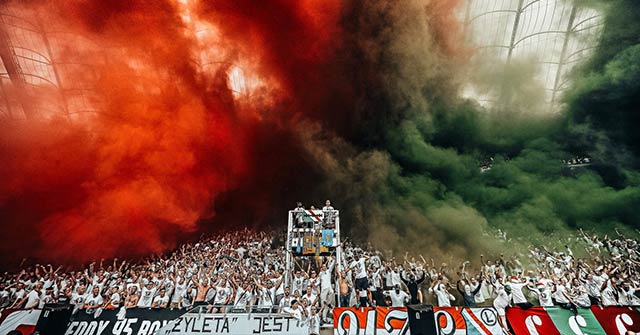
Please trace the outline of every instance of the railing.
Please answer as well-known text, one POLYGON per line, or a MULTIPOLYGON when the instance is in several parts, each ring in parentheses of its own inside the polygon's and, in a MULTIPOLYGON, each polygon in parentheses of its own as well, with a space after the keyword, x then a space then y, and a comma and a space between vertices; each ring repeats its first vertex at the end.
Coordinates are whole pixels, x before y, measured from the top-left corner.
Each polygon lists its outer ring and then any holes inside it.
POLYGON ((195 306, 186 313, 207 314, 249 314, 247 315, 256 314, 264 314, 281 316, 282 315, 289 315, 291 314, 281 312, 281 307, 273 305, 247 305, 239 306, 233 305, 211 304, 201 304, 203 305, 195 306), (212 312, 210 311, 217 308, 217 312, 212 312))

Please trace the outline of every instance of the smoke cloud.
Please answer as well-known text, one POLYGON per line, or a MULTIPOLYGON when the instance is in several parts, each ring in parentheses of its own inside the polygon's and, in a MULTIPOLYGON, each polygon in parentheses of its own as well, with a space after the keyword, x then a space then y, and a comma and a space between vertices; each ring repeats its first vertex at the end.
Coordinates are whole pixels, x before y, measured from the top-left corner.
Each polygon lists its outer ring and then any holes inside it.
POLYGON ((164 250, 175 243, 175 235, 196 231, 198 219, 214 214, 210 211, 211 201, 221 192, 231 188, 248 170, 246 158, 251 122, 241 122, 225 80, 216 85, 216 73, 205 79, 195 66, 191 39, 186 36, 184 25, 173 2, 107 2, 47 2, 44 7, 34 4, 25 13, 39 13, 51 24, 60 24, 75 34, 86 36, 96 45, 85 45, 81 48, 64 50, 60 57, 80 58, 92 71, 64 73, 67 84, 76 81, 91 85, 96 93, 95 114, 84 120, 70 121, 58 116, 19 123, 20 129, 12 130, 13 124, 2 124, 2 155, 9 164, 2 166, 2 211, 10 233, 6 238, 17 243, 3 243, 3 255, 11 255, 10 250, 20 249, 30 256, 69 261, 81 261, 117 255, 137 255, 164 250))

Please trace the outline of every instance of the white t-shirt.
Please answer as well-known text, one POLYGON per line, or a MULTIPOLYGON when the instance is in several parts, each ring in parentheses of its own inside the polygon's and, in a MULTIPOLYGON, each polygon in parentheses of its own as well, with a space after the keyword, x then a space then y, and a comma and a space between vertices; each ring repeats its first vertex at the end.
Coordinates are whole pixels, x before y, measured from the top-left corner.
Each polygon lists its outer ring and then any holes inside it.
POLYGON ((142 288, 139 300, 137 306, 137 307, 144 308, 150 308, 153 301, 153 296, 154 296, 156 292, 156 288, 147 289, 146 285, 145 287, 142 288))
POLYGON ((566 291, 566 287, 563 285, 556 285, 556 290, 554 293, 554 297, 556 301, 560 304, 565 304, 569 303, 569 301, 565 295, 566 291))
POLYGON ((193 297, 195 295, 194 290, 195 292, 195 289, 191 288, 189 289, 188 289, 183 292, 181 304, 183 308, 187 308, 191 306, 193 297))
MULTIPOLYGON (((485 300, 484 294, 482 289, 481 289, 474 295, 474 299, 475 303, 480 304, 484 302, 485 300)), ((476 290, 481 283, 480 282, 473 285, 472 283, 471 288, 471 290, 472 292, 476 290)))
POLYGON ((19 300, 25 297, 26 292, 25 289, 21 289, 21 290, 13 292, 14 301, 15 300, 19 300))
POLYGON ((169 299, 166 295, 158 295, 153 299, 153 303, 157 304, 158 309, 163 304, 168 303, 169 299))
MULTIPOLYGON (((282 281, 282 283, 278 286, 276 288, 276 295, 283 295, 284 293, 284 281, 282 281)), ((270 279, 274 286, 279 283, 282 278, 282 276, 278 276, 278 277, 270 279)))
POLYGON ((600 289, 604 283, 606 281, 610 278, 609 277, 607 274, 603 273, 600 275, 595 275, 595 273, 592 277, 592 279, 595 283, 598 289, 600 289))
POLYGON ((280 300, 279 307, 285 308, 291 306, 291 301, 295 299, 291 296, 285 296, 280 300))
POLYGON ((442 289, 439 287, 443 284, 438 284, 435 288, 431 289, 430 287, 430 289, 436 296, 439 308, 440 307, 451 307, 451 300, 455 300, 455 296, 454 298, 446 289, 442 289))
POLYGON ((583 287, 578 287, 575 291, 575 296, 571 296, 578 306, 588 308, 591 304, 591 302, 585 288, 583 287))
POLYGON ((171 303, 178 303, 181 296, 182 297, 183 296, 187 288, 186 282, 182 284, 177 284, 175 288, 172 296, 171 303))
POLYGON ((493 302, 493 306, 497 309, 498 315, 503 316, 505 315, 505 310, 509 305, 510 298, 505 289, 503 285, 498 283, 494 283, 495 291, 497 295, 493 302))
POLYGON ((350 264, 350 268, 356 269, 355 270, 355 275, 356 279, 360 279, 368 277, 367 276, 366 266, 365 263, 366 260, 367 259, 363 258, 358 259, 360 260, 354 261, 350 264))
POLYGON ((37 308, 39 305, 40 300, 40 296, 38 292, 34 290, 32 290, 27 296, 27 301, 24 308, 26 309, 37 308))
POLYGON ((259 300, 258 304, 261 306, 268 307, 273 306, 273 302, 274 303, 272 294, 273 292, 269 289, 263 287, 258 293, 259 293, 259 300))
POLYGON ((49 279, 43 281, 43 290, 45 290, 53 285, 55 282, 49 279))
POLYGON ((560 277, 563 273, 564 272, 562 268, 558 265, 556 265, 553 269, 553 271, 556 277, 560 277))
POLYGON ((211 301, 215 298, 216 292, 216 290, 211 288, 208 288, 205 295, 205 301, 211 301))
POLYGON ((400 272, 398 271, 392 271, 391 274, 391 286, 394 287, 397 285, 401 285, 402 282, 400 272))
POLYGON ((319 335, 320 333, 320 317, 317 313, 316 315, 310 316, 308 320, 309 330, 309 334, 319 335))
POLYGON ((388 271, 383 274, 383 277, 385 281, 385 286, 388 287, 393 287, 392 271, 388 271))
POLYGON ((319 276, 320 280, 320 284, 321 290, 330 290, 332 286, 331 281, 332 276, 332 272, 329 268, 325 271, 321 271, 319 276))
POLYGON ((522 291, 522 288, 527 285, 523 283, 510 283, 510 286, 512 290, 511 293, 514 304, 525 303, 527 303, 527 300, 522 291))
POLYGON ((301 320, 302 318, 302 312, 300 307, 296 308, 296 309, 289 307, 285 307, 282 312, 292 315, 292 317, 298 320, 301 320))
POLYGON ((234 307, 236 307, 241 308, 246 307, 247 303, 251 301, 252 299, 253 294, 248 290, 243 289, 245 288, 239 287, 236 292, 235 302, 234 303, 234 307))
POLYGON ((71 302, 74 306, 75 309, 79 309, 82 308, 86 298, 86 294, 82 294, 74 293, 72 295, 71 302))
POLYGON ((640 298, 638 298, 635 294, 636 290, 635 289, 630 287, 624 294, 626 295, 628 302, 629 305, 637 306, 640 305, 640 298))
POLYGON ((604 288, 601 292, 601 296, 602 304, 605 306, 613 306, 618 305, 618 302, 616 298, 614 293, 614 289, 612 287, 610 282, 609 281, 606 285, 605 290, 604 288))
POLYGON ((374 272, 373 271, 371 281, 374 288, 374 289, 378 289, 382 288, 382 279, 380 274, 380 270, 378 270, 374 272))
POLYGON ((216 293, 214 301, 214 304, 221 304, 225 303, 225 302, 231 293, 231 289, 228 287, 217 286, 216 289, 216 293))
POLYGON ((546 287, 542 288, 541 288, 534 291, 538 298, 540 306, 547 307, 553 306, 552 294, 551 293, 546 287))
POLYGON ((402 307, 407 300, 408 302, 409 295, 405 292, 401 290, 400 289, 397 293, 395 290, 386 291, 387 294, 390 298, 392 303, 392 307, 402 307))
POLYGON ((48 295, 45 293, 44 292, 41 296, 39 306, 38 304, 38 308, 43 309, 45 304, 51 304, 55 303, 55 300, 53 296, 52 295, 48 295))
MULTIPOLYGON (((585 288, 586 288, 588 294, 593 297, 598 297, 600 294, 600 287, 602 286, 598 286, 596 280, 592 278, 591 280, 587 280, 585 284, 585 288)), ((602 283, 599 284, 602 285, 602 283)))
POLYGON ((300 294, 303 294, 303 292, 305 285, 305 278, 301 276, 294 276, 292 288, 292 292, 297 291, 299 291, 300 294))
MULTIPOLYGON (((89 294, 86 299, 85 301, 85 305, 89 306, 98 305, 102 305, 104 301, 103 300, 102 296, 99 294, 97 296, 93 296, 93 294, 89 294)), ((88 310, 87 313, 91 313, 95 310, 88 310)))
POLYGON ((117 292, 116 292, 112 294, 110 298, 110 304, 114 307, 119 307, 121 302, 121 298, 119 293, 117 292))
POLYGON ((313 305, 313 304, 317 298, 316 294, 312 292, 310 293, 312 294, 308 294, 308 293, 302 296, 301 299, 307 299, 309 303, 308 305, 310 306, 313 305))
MULTIPOLYGON (((2 289, 4 290, 0 291, 0 300, 4 300, 4 303, 5 305, 9 303, 9 295, 10 297, 9 291, 6 290, 6 289, 2 289)), ((0 305, 0 308, 5 307, 2 305, 0 305)))

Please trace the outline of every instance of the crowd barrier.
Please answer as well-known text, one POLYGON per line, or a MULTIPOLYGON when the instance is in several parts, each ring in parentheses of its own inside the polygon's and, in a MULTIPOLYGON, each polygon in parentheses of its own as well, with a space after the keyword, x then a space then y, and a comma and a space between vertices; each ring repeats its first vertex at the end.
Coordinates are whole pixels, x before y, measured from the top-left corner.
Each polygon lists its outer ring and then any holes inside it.
MULTIPOLYGON (((427 330, 410 323, 407 308, 393 308, 380 307, 376 308, 334 308, 334 335, 362 335, 366 334, 387 335, 407 335, 411 334, 446 335, 489 335, 504 334, 495 309, 491 307, 468 308, 456 307, 440 308, 435 306, 429 316, 435 319, 435 326, 427 330)), ((507 321, 515 335, 623 335, 640 333, 640 311, 635 307, 604 307, 578 308, 578 314, 574 315, 571 310, 555 307, 535 307, 525 310, 516 307, 507 309, 507 321)))

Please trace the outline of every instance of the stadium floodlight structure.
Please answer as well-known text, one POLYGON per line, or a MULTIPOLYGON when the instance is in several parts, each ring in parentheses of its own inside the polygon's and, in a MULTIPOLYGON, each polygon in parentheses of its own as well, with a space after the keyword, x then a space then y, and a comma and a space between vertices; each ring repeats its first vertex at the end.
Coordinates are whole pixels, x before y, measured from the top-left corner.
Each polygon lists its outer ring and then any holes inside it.
POLYGON ((340 236, 340 218, 338 210, 309 210, 301 209, 299 210, 289 210, 288 217, 286 246, 286 270, 285 279, 286 285, 290 285, 290 274, 294 267, 297 258, 318 257, 336 255, 336 265, 338 269, 342 268, 342 250, 340 236))
POLYGON ((99 49, 90 39, 77 34, 64 31, 64 27, 49 24, 45 26, 40 19, 37 12, 30 11, 15 3, 0 6, 0 95, 0 119, 13 120, 32 119, 38 117, 62 116, 72 120, 77 114, 88 112, 99 112, 90 80, 81 81, 70 78, 80 72, 88 79, 92 78, 94 64, 87 63, 83 58, 87 47, 99 49))
MULTIPOLYGON (((546 97, 550 110, 555 111, 559 106, 559 96, 567 87, 569 80, 567 75, 575 65, 590 55, 590 51, 596 47, 603 23, 602 17, 597 10, 582 5, 580 1, 568 0, 467 0, 461 14, 464 25, 464 39, 476 49, 475 56, 483 57, 488 55, 495 60, 507 65, 516 60, 533 59, 537 67, 536 78, 546 90, 546 97)), ((494 97, 481 97, 480 100, 495 102, 501 99, 494 97)))
POLYGON ((32 87, 41 84, 56 86, 56 82, 50 78, 54 77, 49 72, 50 59, 34 45, 41 44, 39 25, 12 11, 5 7, 0 14, 0 86, 3 96, 4 107, 2 113, 11 119, 19 113, 18 109, 21 109, 23 116, 29 119, 35 117, 36 111, 29 97, 32 93, 32 87))
MULTIPOLYGON (((490 56, 506 65, 516 60, 533 58, 538 68, 535 79, 540 82, 546 91, 546 98, 551 110, 557 110, 559 106, 559 97, 570 81, 567 75, 573 66, 590 55, 590 51, 596 47, 603 21, 599 12, 582 4, 580 0, 465 0, 460 12, 460 18, 464 28, 464 39, 474 48, 476 57, 490 56)), ((70 118, 80 113, 100 111, 90 84, 68 78, 69 73, 91 73, 91 65, 83 63, 82 52, 77 53, 78 59, 69 59, 69 53, 62 54, 65 48, 77 50, 78 45, 91 44, 89 39, 62 31, 65 27, 43 26, 35 13, 26 11, 18 5, 13 4, 0 7, 0 103, 0 119, 19 119, 62 113, 70 118), (40 99, 29 99, 36 95, 40 99)), ((240 68, 235 67, 229 71, 234 94, 241 95, 246 91, 241 87, 256 85, 247 81, 240 68)), ((216 63, 216 55, 212 54, 199 61, 203 66, 216 63)), ((477 96, 478 100, 489 102, 501 101, 497 96, 477 96)), ((205 36, 207 32, 193 28, 197 37, 205 36)))

